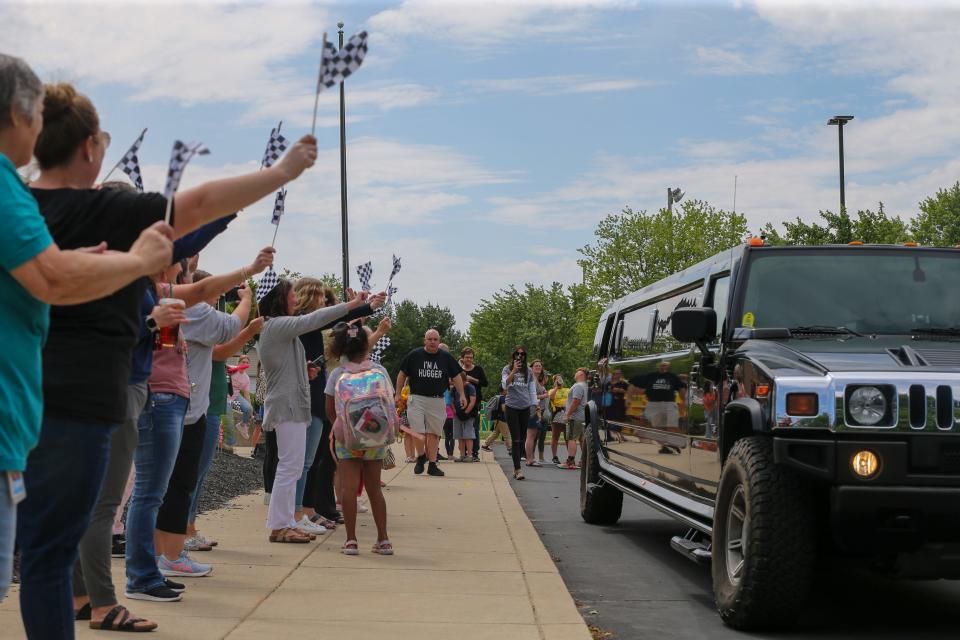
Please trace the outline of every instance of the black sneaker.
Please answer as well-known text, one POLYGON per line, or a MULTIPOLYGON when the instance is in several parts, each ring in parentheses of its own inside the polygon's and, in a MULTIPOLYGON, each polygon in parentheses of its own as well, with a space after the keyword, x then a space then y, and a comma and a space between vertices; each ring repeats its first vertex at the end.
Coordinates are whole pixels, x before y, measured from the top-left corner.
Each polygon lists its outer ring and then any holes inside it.
POLYGON ((173 592, 182 594, 186 591, 186 587, 184 584, 173 581, 169 579, 165 579, 165 586, 173 592))
POLYGON ((437 456, 437 460, 440 461, 445 461, 449 459, 438 452, 437 456))
POLYGON ((554 456, 552 459, 552 464, 559 466, 560 465, 560 461, 558 457, 554 456))
POLYGON ((141 600, 155 602, 174 602, 182 600, 181 594, 171 589, 164 585, 156 587, 144 592, 125 592, 127 599, 141 600))
POLYGON ((427 474, 431 476, 442 477, 446 474, 441 470, 439 468, 435 462, 430 462, 428 467, 427 474))
POLYGON ((125 558, 125 538, 124 534, 116 534, 112 536, 112 546, 111 555, 115 558, 125 558))
MULTIPOLYGON (((420 455, 417 459, 414 469, 414 473, 418 475, 423 473, 426 463, 427 459, 425 455, 420 455)), ((431 463, 431 464, 435 466, 435 463, 431 463)))
POLYGON ((479 462, 480 460, 479 455, 475 454, 473 456, 473 461, 475 462, 479 462))

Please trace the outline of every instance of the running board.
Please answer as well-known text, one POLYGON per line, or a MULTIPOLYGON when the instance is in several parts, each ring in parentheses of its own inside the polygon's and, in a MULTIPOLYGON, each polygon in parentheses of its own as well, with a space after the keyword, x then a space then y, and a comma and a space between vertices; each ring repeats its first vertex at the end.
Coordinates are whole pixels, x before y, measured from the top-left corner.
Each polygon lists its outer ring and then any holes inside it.
POLYGON ((600 475, 603 482, 616 488, 624 493, 673 518, 679 520, 689 527, 697 530, 707 535, 712 534, 712 528, 708 525, 688 515, 661 503, 641 492, 635 489, 606 473, 602 472, 600 475))
POLYGON ((697 564, 710 565, 712 557, 711 548, 712 546, 711 539, 697 529, 691 528, 682 536, 675 536, 671 539, 670 544, 673 549, 697 564))

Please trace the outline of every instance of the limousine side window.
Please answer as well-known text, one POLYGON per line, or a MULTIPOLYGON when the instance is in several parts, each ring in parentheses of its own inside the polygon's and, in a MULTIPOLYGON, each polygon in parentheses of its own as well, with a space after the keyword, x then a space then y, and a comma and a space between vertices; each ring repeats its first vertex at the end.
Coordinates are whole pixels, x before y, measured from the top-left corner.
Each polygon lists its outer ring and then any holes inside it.
POLYGON ((622 328, 619 353, 621 357, 626 358, 638 357, 650 353, 655 307, 651 305, 646 307, 634 309, 622 316, 622 328))
POLYGON ((656 303, 656 323, 652 353, 666 353, 688 349, 690 347, 674 339, 672 335, 671 321, 673 312, 677 309, 699 306, 703 296, 703 286, 667 298, 656 303))
POLYGON ((714 279, 709 306, 715 310, 717 319, 717 334, 716 343, 722 342, 722 329, 728 313, 730 278, 729 274, 714 279))

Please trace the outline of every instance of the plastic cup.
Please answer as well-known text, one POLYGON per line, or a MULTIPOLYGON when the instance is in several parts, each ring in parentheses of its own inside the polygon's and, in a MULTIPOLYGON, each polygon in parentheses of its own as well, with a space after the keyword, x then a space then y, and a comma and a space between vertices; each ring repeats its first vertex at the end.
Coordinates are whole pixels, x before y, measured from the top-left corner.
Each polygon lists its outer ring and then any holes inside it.
MULTIPOLYGON (((166 327, 161 327, 159 344, 160 348, 173 348, 177 346, 179 333, 179 323, 166 327)), ((163 298, 158 301, 158 305, 164 306, 169 305, 179 306, 181 309, 185 309, 185 303, 182 299, 168 298, 163 298)))

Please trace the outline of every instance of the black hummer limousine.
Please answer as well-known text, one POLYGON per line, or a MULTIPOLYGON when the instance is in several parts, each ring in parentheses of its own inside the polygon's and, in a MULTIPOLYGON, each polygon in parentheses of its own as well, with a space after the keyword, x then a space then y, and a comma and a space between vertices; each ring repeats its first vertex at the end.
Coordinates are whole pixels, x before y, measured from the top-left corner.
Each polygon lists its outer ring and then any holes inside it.
POLYGON ((906 578, 960 578, 960 250, 897 246, 769 247, 756 238, 616 301, 601 316, 594 347, 598 362, 585 437, 581 481, 581 515, 589 524, 612 524, 619 520, 624 493, 660 510, 689 527, 686 535, 674 537, 672 546, 690 558, 711 564, 716 605, 725 623, 742 630, 786 624, 804 603, 818 558, 843 556, 874 570, 906 578))

